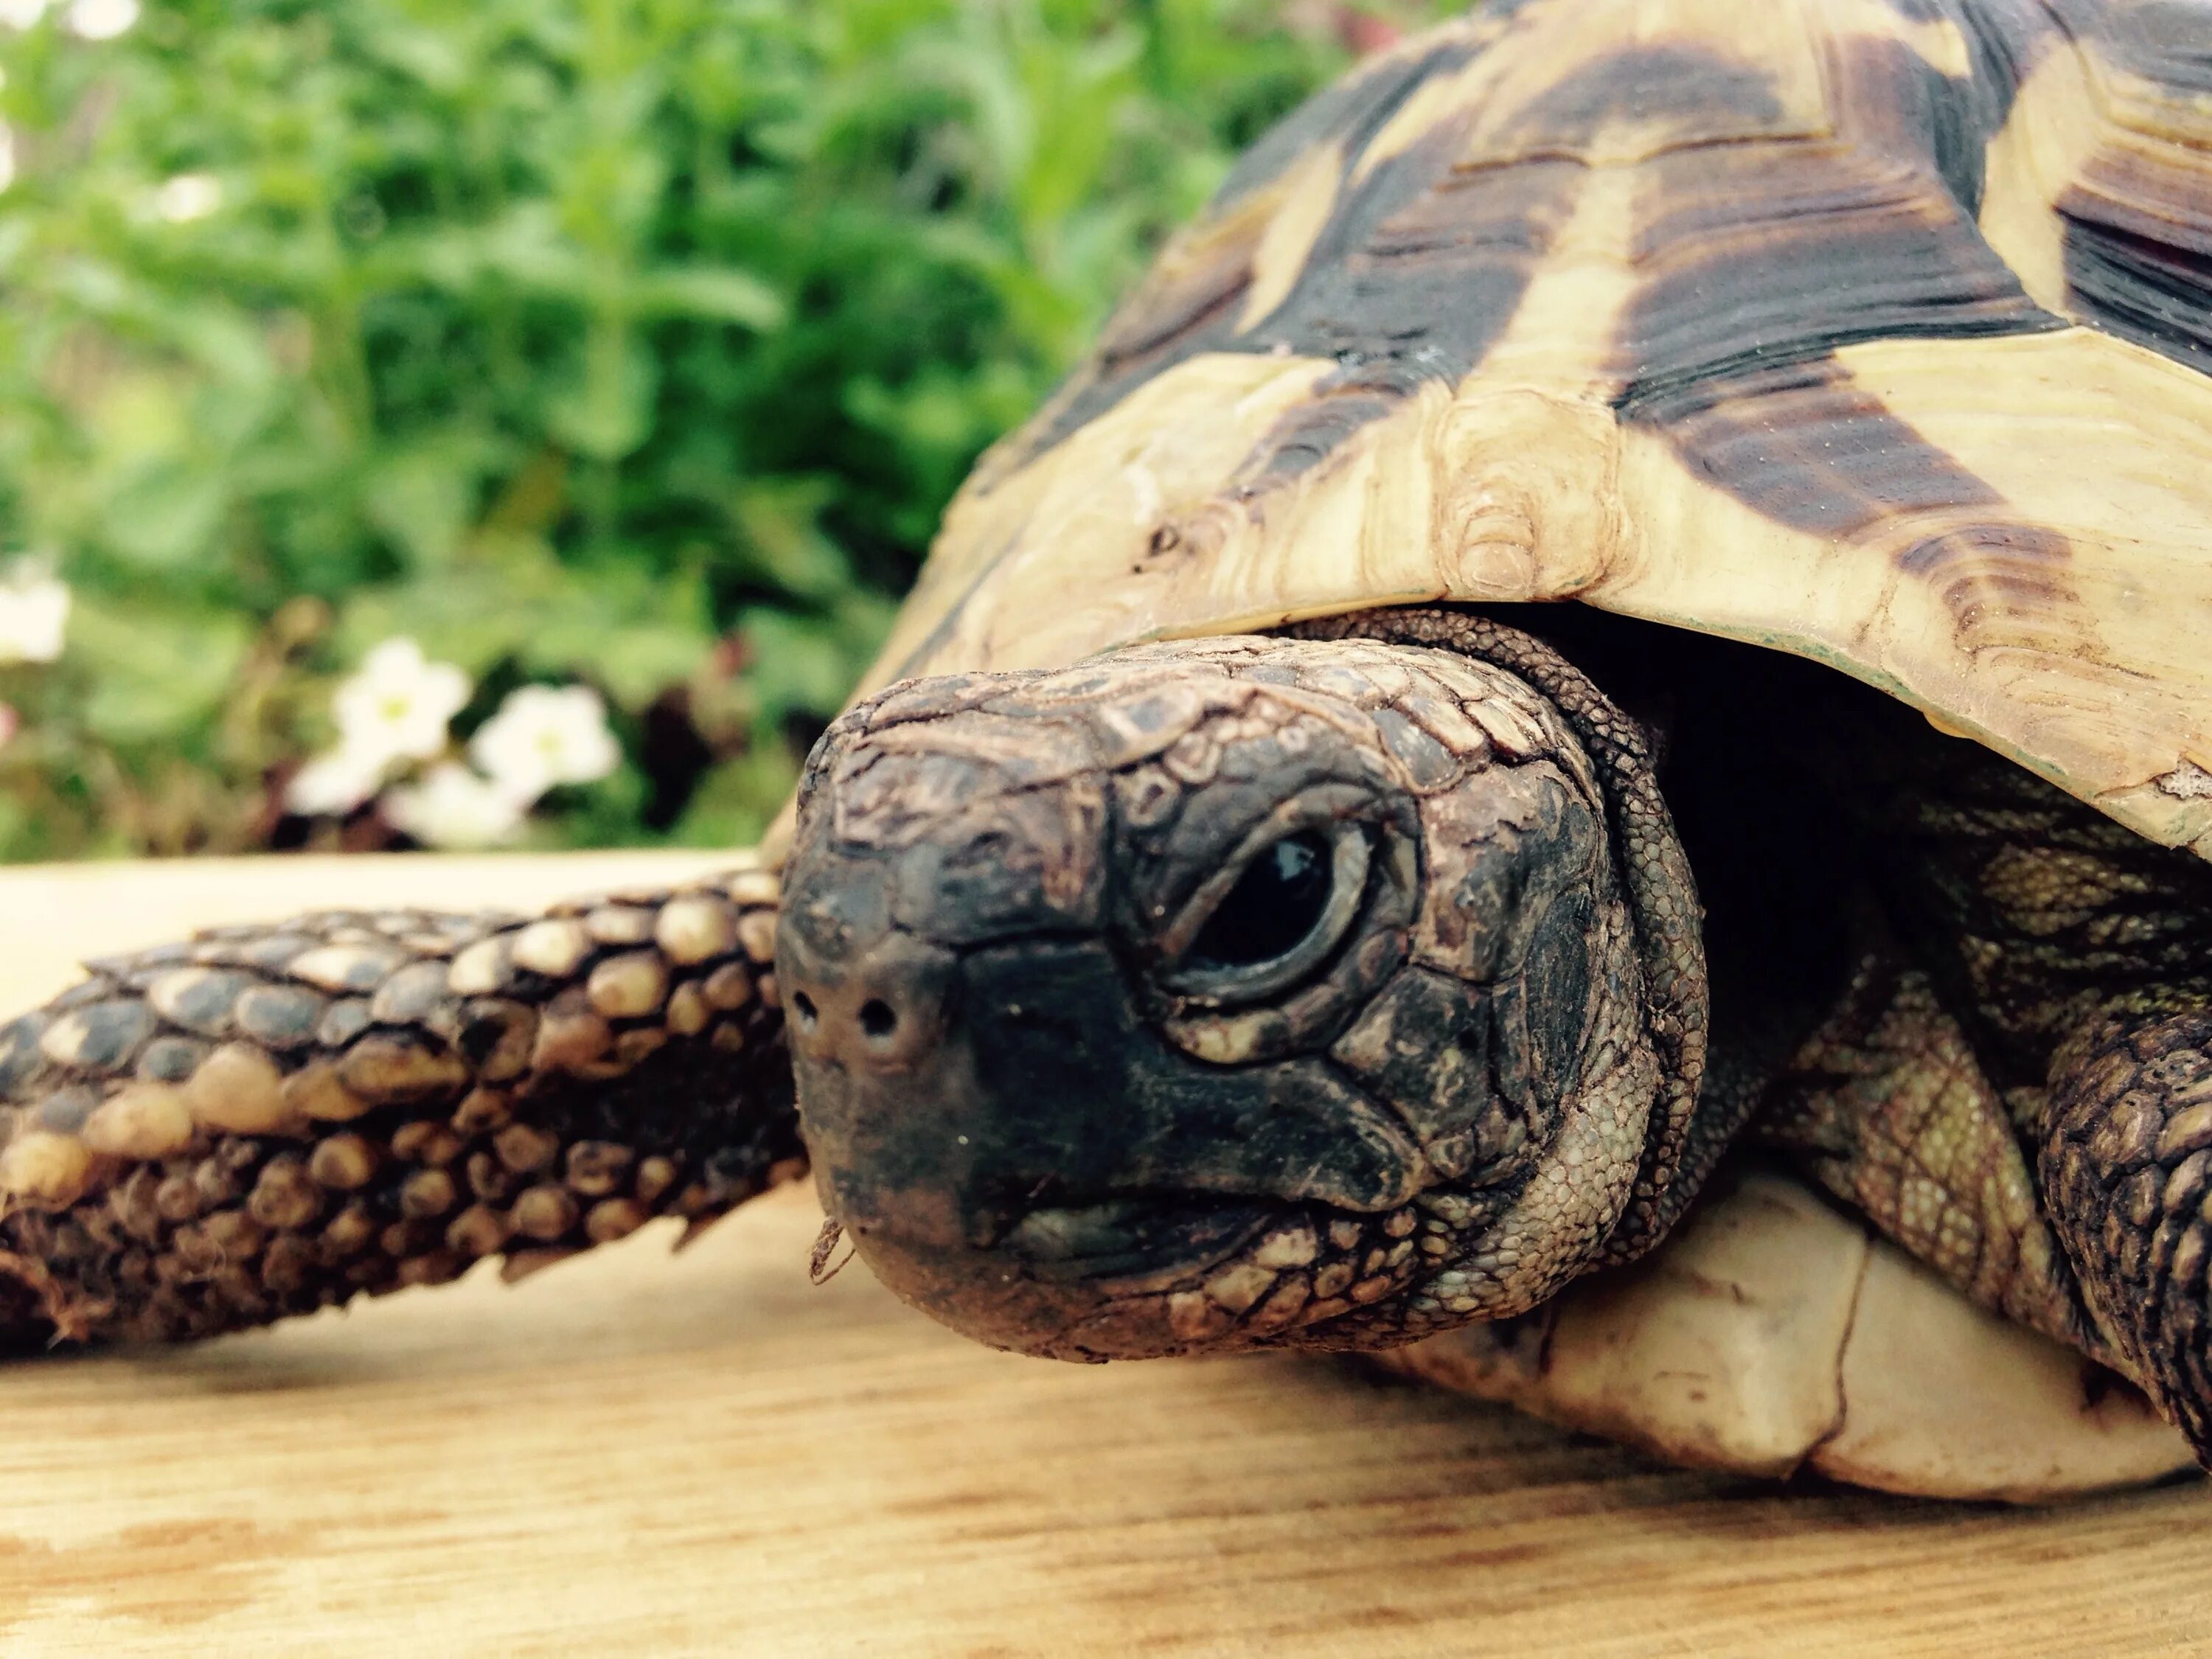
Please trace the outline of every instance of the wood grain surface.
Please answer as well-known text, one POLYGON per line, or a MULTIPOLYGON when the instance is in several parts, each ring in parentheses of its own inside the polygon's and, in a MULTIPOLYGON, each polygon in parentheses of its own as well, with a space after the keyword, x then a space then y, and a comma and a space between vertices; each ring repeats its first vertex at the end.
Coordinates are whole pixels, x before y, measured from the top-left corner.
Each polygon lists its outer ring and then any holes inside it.
MULTIPOLYGON (((2195 1484, 2048 1511, 2007 1511, 1765 1486, 1660 1469, 1631 1454, 1342 1364, 1277 1358, 1078 1369, 981 1351, 903 1310, 855 1268, 816 1291, 803 1269, 818 1218, 798 1189, 742 1211, 677 1257, 659 1229, 506 1290, 483 1278, 191 1350, 58 1358, 0 1369, 0 1655, 259 1656, 1310 1655, 2159 1654, 2212 1651, 2212 1496, 2195 1484)), ((510 902, 702 867, 696 855, 572 859, 304 861, 0 872, 0 1007, 58 989, 72 956, 149 941, 191 924, 343 902, 510 902)))

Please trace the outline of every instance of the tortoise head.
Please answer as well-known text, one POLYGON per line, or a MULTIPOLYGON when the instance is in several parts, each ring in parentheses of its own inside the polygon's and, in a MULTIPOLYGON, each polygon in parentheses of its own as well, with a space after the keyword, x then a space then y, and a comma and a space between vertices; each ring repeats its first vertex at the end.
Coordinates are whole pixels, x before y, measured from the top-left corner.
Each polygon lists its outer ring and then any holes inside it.
POLYGON ((1079 1359, 1272 1346, 1371 1347, 1533 1306, 1613 1248, 1650 1158, 1668 1069, 1650 1035, 1636 917, 1597 768, 1555 704, 1510 672, 1445 653, 1367 642, 1243 639, 1135 647, 1067 670, 933 678, 896 686, 840 720, 817 747, 803 787, 778 948, 805 1127, 823 1201, 881 1279, 933 1316, 995 1346, 1079 1359))

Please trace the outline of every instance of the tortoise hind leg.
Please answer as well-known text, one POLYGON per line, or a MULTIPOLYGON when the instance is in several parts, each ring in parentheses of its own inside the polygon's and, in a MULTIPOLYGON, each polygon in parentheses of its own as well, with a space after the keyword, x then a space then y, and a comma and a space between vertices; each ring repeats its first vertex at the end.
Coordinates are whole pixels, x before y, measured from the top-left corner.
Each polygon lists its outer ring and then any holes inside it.
POLYGON ((0 1348, 104 1337, 167 1340, 210 1335, 374 1292, 453 1278, 477 1258, 504 1255, 511 1276, 672 1212, 702 1223, 803 1166, 770 957, 775 914, 774 878, 748 872, 684 889, 562 905, 540 919, 330 912, 270 927, 233 928, 92 966, 88 980, 0 1033, 0 1348))
POLYGON ((2112 1001, 2081 1026, 2056 1055, 2039 1169, 2053 1222, 2075 1265, 2085 1301, 2119 1358, 2189 1437, 2201 1462, 2212 1468, 2212 1316, 2205 1269, 2212 1243, 2212 984, 2194 984, 2133 993, 2112 1001))
POLYGON ((1966 1030, 1942 1002, 1929 976, 1889 945, 1869 953, 1838 1004, 1771 1085, 1746 1132, 1749 1142, 1772 1150, 1869 1219, 1881 1232, 1974 1301, 2045 1335, 2102 1357, 2066 1258, 2039 1200, 2027 1152, 2006 1099, 1990 1080, 1966 1030))

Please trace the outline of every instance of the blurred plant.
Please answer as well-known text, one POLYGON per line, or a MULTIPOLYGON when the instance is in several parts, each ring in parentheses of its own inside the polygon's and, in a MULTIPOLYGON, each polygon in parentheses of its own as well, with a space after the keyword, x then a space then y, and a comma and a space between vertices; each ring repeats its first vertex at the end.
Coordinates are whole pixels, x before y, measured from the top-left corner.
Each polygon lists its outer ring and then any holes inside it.
POLYGON ((0 1, 0 545, 51 550, 52 570, 1 592, 0 697, 21 726, 0 754, 0 858, 517 839, 548 845, 750 839, 787 789, 799 753, 871 654, 948 495, 981 447, 1036 403, 1161 235, 1199 205, 1235 151, 1373 34, 1449 6, 1283 7, 1269 0, 150 0, 0 1), (362 681, 410 680, 428 750, 356 745, 362 681), (476 732, 475 769, 449 754, 452 726, 476 732))

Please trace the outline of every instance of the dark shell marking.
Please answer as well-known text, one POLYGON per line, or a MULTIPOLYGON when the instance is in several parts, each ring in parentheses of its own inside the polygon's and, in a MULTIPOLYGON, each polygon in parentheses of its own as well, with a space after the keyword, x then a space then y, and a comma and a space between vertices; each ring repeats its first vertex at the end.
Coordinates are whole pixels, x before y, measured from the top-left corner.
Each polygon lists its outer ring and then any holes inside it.
MULTIPOLYGON (((2022 70, 2057 37, 2037 9, 1984 4, 1926 19, 1959 30, 1966 73, 1948 76, 1899 40, 1851 37, 1832 43, 1827 131, 1809 135, 1790 119, 1765 69, 1698 44, 1657 40, 1576 66, 1482 141, 1503 162, 1466 159, 1480 106, 1455 106, 1417 141, 1362 171, 1365 147, 1423 85, 1462 70, 1485 51, 1509 57, 1540 29, 1543 8, 1528 8, 1532 32, 1492 10, 1465 26, 1471 34, 1382 64, 1304 111, 1260 147, 1105 334, 1096 360, 994 465, 1002 471, 1043 452, 1176 363, 1212 350, 1336 358, 1340 366, 1242 469, 1255 485, 1304 470, 1425 380, 1455 381, 1477 368, 1507 324, 1591 170, 1583 154, 1623 122, 1680 132, 1643 161, 1633 238, 1647 286, 1632 310, 1615 364, 1623 411, 1656 424, 1691 384, 1779 362, 1816 361, 1851 341, 1910 335, 1952 337, 2055 329, 2064 322, 2034 303, 1976 228, 1986 144, 2002 125, 2022 70), (1340 154, 1339 196, 1285 298, 1256 325, 1240 323, 1266 219, 1250 210, 1305 157, 1334 146, 1340 154)), ((1711 405, 1730 395, 1711 386, 1693 402, 1711 405)), ((1738 482, 1749 503, 1765 510, 1759 490, 1738 482)))
MULTIPOLYGON (((1314 150, 1332 146, 1352 159, 1422 84, 1464 67, 1504 26, 1501 19, 1474 40, 1448 40, 1405 61, 1391 58, 1349 78, 1309 103, 1255 146, 1225 182, 1206 221, 1180 239, 1144 286, 1121 307, 1102 336, 1095 357, 990 465, 994 470, 1011 468, 1038 454, 1120 402, 1131 390, 1182 361, 1208 350, 1268 350, 1299 337, 1296 330, 1272 327, 1264 343, 1240 337, 1240 304, 1250 291, 1267 214, 1250 210, 1275 205, 1274 192, 1295 186, 1290 170, 1314 150)), ((1338 216, 1360 210, 1340 204, 1338 216)), ((1335 246, 1347 246, 1340 230, 1335 246)))

